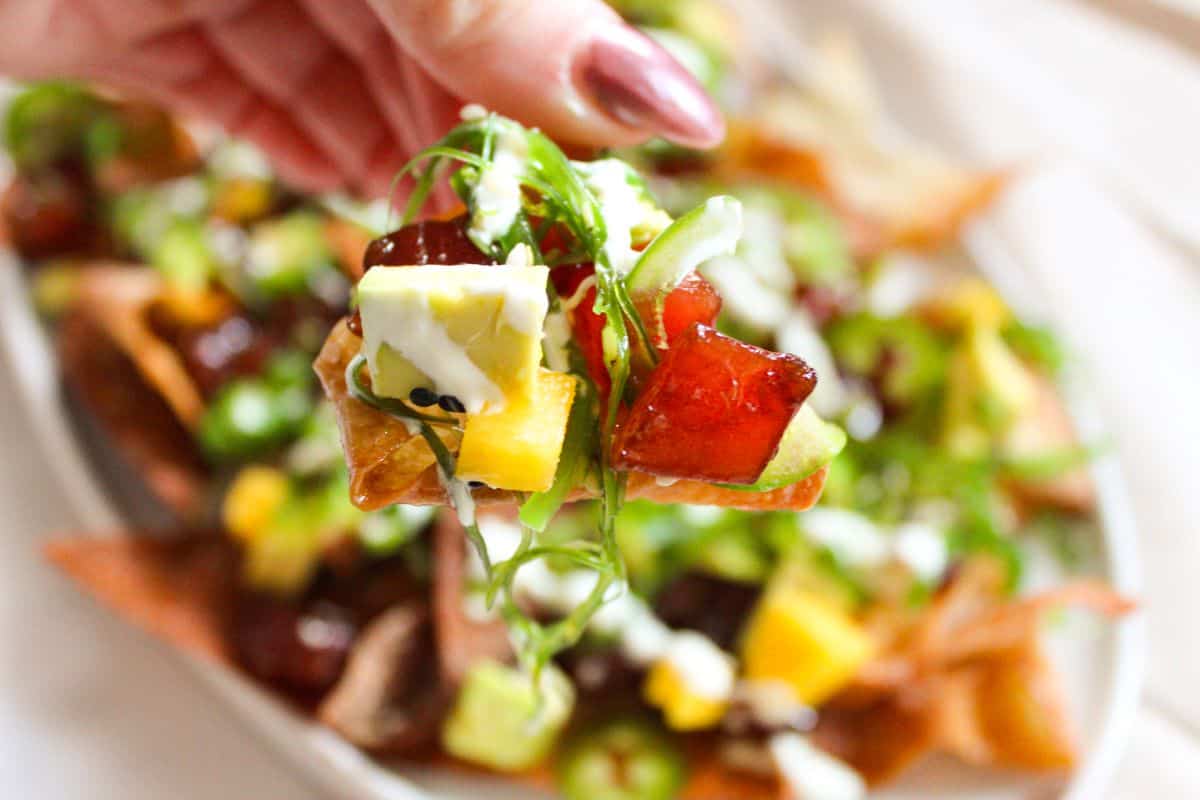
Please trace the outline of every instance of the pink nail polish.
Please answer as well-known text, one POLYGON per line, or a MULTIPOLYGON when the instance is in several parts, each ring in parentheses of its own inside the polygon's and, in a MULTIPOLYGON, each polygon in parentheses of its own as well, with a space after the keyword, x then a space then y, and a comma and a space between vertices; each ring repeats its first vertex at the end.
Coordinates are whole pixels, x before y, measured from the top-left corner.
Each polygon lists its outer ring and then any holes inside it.
POLYGON ((613 26, 603 30, 582 48, 574 63, 574 81, 581 93, 606 115, 625 125, 657 134, 678 144, 691 147, 713 147, 724 137, 724 120, 713 102, 695 79, 660 46, 644 34, 624 26, 613 26))

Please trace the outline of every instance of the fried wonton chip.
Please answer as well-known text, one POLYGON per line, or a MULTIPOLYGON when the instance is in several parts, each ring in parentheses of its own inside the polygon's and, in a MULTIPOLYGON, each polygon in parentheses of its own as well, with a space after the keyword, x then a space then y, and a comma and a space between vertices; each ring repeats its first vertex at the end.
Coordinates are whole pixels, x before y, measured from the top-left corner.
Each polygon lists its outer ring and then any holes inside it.
MULTIPOLYGON (((399 503, 422 505, 446 504, 445 492, 438 479, 433 453, 419 435, 411 433, 398 420, 351 397, 345 381, 345 369, 361 348, 361 341, 342 320, 334 327, 315 363, 316 372, 337 413, 342 441, 350 472, 352 501, 361 509, 373 510, 399 503)), ((748 510, 805 510, 815 503, 825 482, 826 468, 797 483, 768 492, 750 492, 684 479, 667 486, 659 483, 653 475, 630 473, 626 494, 629 499, 645 498, 660 503, 683 503, 715 505, 748 510)), ((519 501, 515 493, 483 487, 472 494, 480 505, 512 504, 519 501)), ((595 489, 581 486, 571 496, 572 501, 596 496, 595 489)), ((439 432, 450 448, 458 446, 452 434, 439 432)))
POLYGON ((1038 637, 1039 623, 1046 611, 1067 605, 1083 606, 1113 617, 1132 611, 1134 605, 1096 580, 1079 580, 1037 595, 1013 599, 1004 597, 1002 571, 994 561, 979 558, 968 563, 915 620, 895 621, 890 635, 882 625, 871 626, 882 641, 881 656, 861 672, 855 683, 822 708, 814 737, 820 746, 853 766, 873 785, 893 778, 918 759, 932 752, 948 752, 972 764, 1036 771, 1066 770, 1074 765, 1078 753, 1057 674, 1042 652, 1038 637))
POLYGON ((846 226, 857 255, 866 257, 899 247, 935 249, 953 238, 965 220, 989 204, 1007 181, 1006 173, 969 168, 902 134, 885 115, 859 45, 845 32, 834 32, 815 42, 813 67, 802 89, 787 85, 765 95, 755 113, 735 127, 725 154, 729 162, 718 169, 729 177, 764 177, 794 183, 831 200, 846 226))
POLYGON ((78 290, 78 306, 81 311, 90 315, 113 341, 129 356, 147 383, 162 396, 183 424, 193 430, 202 416, 205 406, 200 390, 189 374, 180 355, 153 330, 147 315, 151 305, 164 296, 165 286, 159 275, 150 268, 113 263, 95 265, 84 271, 78 290))
POLYGON ((232 664, 234 655, 225 632, 233 606, 237 575, 236 556, 224 538, 217 535, 191 535, 170 539, 124 536, 100 537, 90 536, 56 539, 46 545, 44 551, 48 559, 103 604, 123 618, 184 651, 219 663, 232 664))
POLYGON ((59 321, 56 342, 59 364, 68 388, 112 443, 116 452, 136 470, 152 493, 179 516, 187 518, 199 513, 205 502, 210 475, 196 449, 191 436, 160 395, 148 385, 127 355, 120 350, 92 316, 76 306, 59 321))

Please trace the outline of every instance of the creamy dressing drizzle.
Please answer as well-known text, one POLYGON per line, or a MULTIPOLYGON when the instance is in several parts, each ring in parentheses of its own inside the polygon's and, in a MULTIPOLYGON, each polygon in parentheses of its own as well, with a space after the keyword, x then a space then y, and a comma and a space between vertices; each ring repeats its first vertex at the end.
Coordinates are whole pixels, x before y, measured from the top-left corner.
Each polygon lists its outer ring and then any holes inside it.
POLYGON ((439 465, 437 469, 439 480, 446 492, 461 524, 466 527, 474 525, 476 520, 475 509, 475 503, 467 483, 446 475, 439 465))
POLYGON ((701 269, 702 274, 716 286, 728 311, 740 320, 753 322, 756 327, 776 328, 785 320, 791 309, 790 299, 760 282, 739 256, 719 256, 708 261, 701 269))
POLYGON ((819 507, 805 512, 801 517, 801 526, 810 539, 828 548, 841 563, 851 567, 874 568, 893 562, 902 563, 914 576, 930 584, 942 577, 949 563, 949 555, 944 530, 929 522, 914 520, 902 523, 889 532, 865 516, 849 510, 819 507))
POLYGON ((731 697, 734 689, 736 675, 734 659, 722 650, 710 639, 693 631, 680 631, 673 634, 664 657, 687 684, 692 694, 712 700, 723 701, 731 697))
POLYGON ((835 416, 845 409, 850 400, 845 383, 840 377, 832 353, 808 311, 798 308, 788 313, 776 330, 776 344, 779 351, 794 354, 804 359, 816 372, 819 378, 816 386, 806 401, 823 417, 835 416))
POLYGON ((492 159, 482 169, 472 194, 473 208, 470 230, 476 240, 484 244, 490 244, 503 235, 512 227, 521 209, 521 178, 525 174, 528 152, 525 140, 518 131, 505 127, 497 134, 492 159))
POLYGON ((570 372, 569 349, 572 335, 570 325, 566 315, 562 310, 547 313, 543 327, 544 334, 543 343, 543 353, 550 370, 558 372, 570 372))
POLYGON ((779 680, 744 680, 738 682, 734 690, 734 699, 744 705, 752 718, 771 729, 811 730, 817 719, 817 714, 814 709, 800 702, 790 684, 779 680))
POLYGON ((468 413, 479 413, 488 404, 503 406, 504 393, 489 377, 472 362, 465 350, 451 338, 445 328, 436 320, 426 297, 416 292, 387 298, 381 301, 371 294, 360 294, 360 309, 364 324, 363 350, 372 374, 379 374, 378 358, 381 347, 385 344, 402 355, 433 381, 438 392, 455 396, 462 402, 468 413))
POLYGON ((570 297, 560 300, 560 306, 563 311, 569 312, 575 309, 582 302, 588 291, 596 286, 596 280, 594 275, 590 275, 583 279, 570 297))
POLYGON ((794 798, 818 798, 822 800, 860 800, 866 796, 866 784, 862 777, 849 766, 813 745, 806 737, 791 732, 776 734, 769 739, 768 746, 778 771, 790 790, 790 796, 794 798))
POLYGON ((628 183, 626 165, 615 159, 603 159, 588 164, 584 182, 598 200, 607 235, 603 248, 613 269, 620 275, 627 275, 636 263, 639 253, 632 248, 632 230, 641 222, 644 211, 641 198, 636 188, 628 183))

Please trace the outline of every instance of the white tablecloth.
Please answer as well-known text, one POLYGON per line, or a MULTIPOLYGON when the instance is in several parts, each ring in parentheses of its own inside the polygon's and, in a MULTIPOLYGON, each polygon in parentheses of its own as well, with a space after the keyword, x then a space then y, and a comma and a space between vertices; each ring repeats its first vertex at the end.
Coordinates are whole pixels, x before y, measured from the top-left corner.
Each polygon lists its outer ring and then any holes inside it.
MULTIPOLYGON (((1200 604, 1200 303, 1200 266, 1183 254, 1200 243, 1200 68, 1191 57, 1068 0, 916 0, 875 2, 847 1, 913 42, 922 54, 919 67, 946 84, 946 97, 978 108, 964 119, 961 143, 981 155, 1038 154, 1044 163, 1003 202, 992 220, 1036 274, 1071 338, 1092 364, 1100 406, 1107 412, 1132 490, 1141 533, 1151 651, 1146 700, 1113 790, 1113 797, 1200 797, 1200 650, 1194 615, 1200 604)), ((316 798, 164 649, 97 609, 40 561, 36 548, 42 533, 75 527, 46 462, 27 431, 5 363, 0 356, 0 517, 5 524, 0 541, 0 776, 3 796, 65 800, 149 800, 153 798, 316 798)))

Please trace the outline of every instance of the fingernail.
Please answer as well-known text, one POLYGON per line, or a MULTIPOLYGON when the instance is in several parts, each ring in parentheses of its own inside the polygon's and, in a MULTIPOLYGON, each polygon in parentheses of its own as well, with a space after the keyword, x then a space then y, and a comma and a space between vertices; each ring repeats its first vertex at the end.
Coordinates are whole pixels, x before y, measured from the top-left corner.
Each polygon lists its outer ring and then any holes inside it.
POLYGON ((652 39, 627 26, 612 26, 605 29, 584 46, 574 61, 574 79, 576 87, 597 108, 607 116, 624 125, 660 135, 678 144, 691 147, 713 147, 724 137, 724 120, 713 102, 693 76, 652 39))

